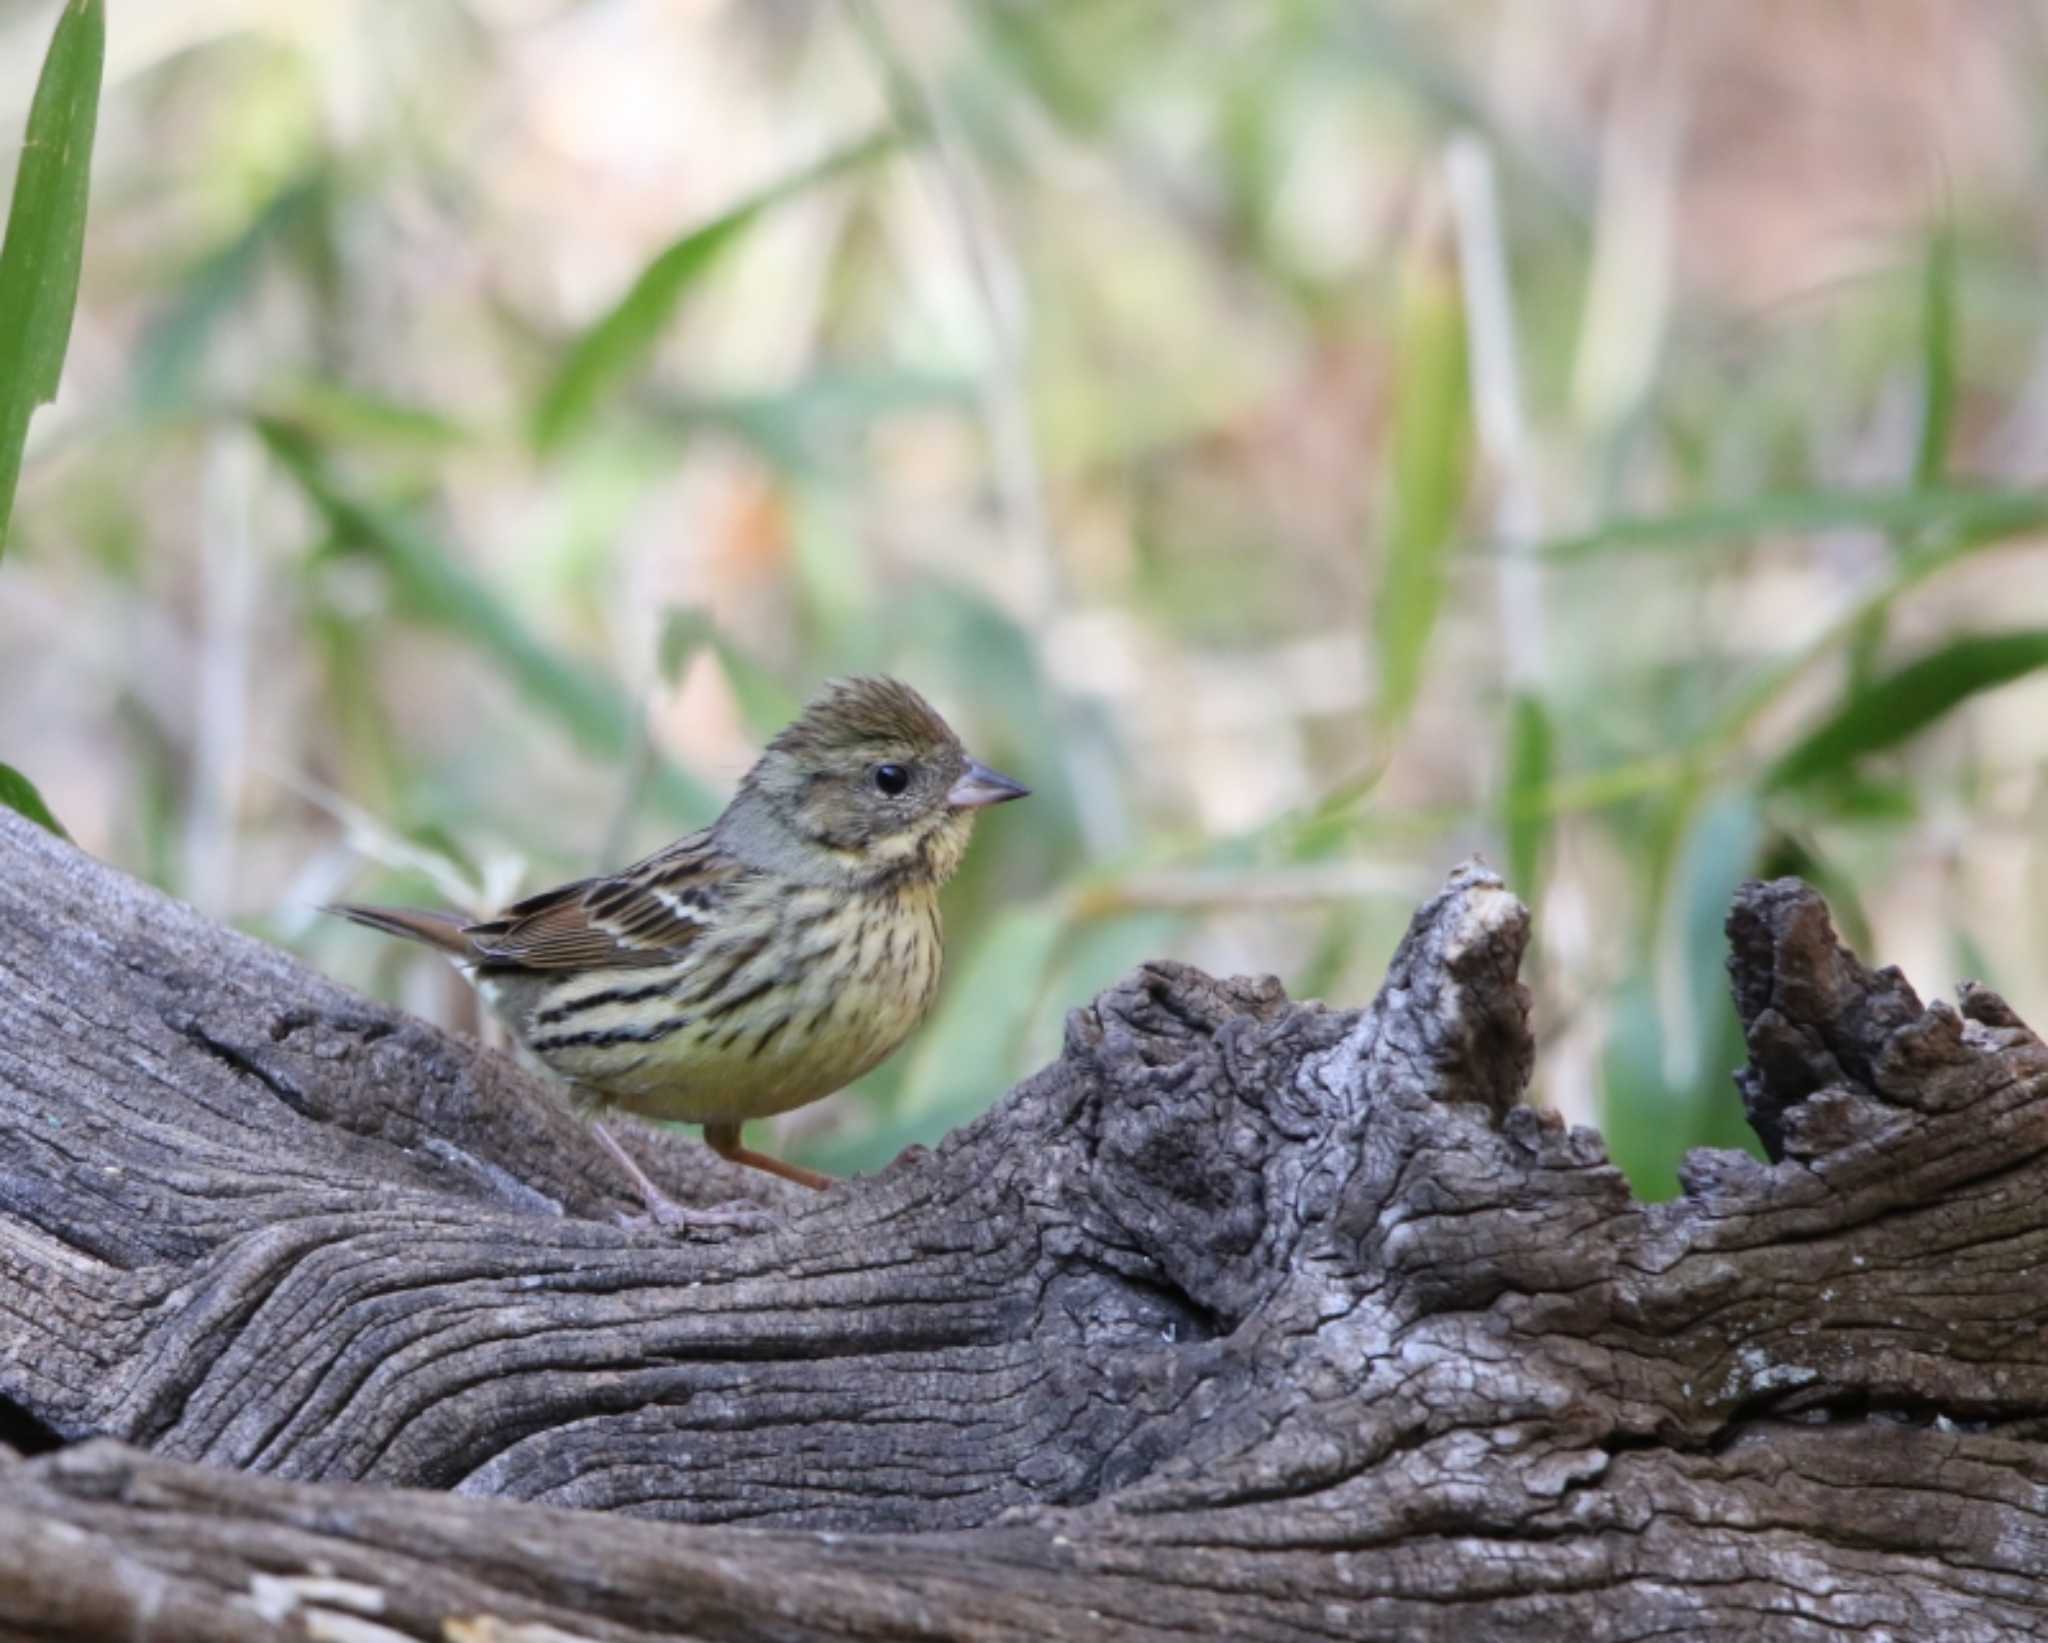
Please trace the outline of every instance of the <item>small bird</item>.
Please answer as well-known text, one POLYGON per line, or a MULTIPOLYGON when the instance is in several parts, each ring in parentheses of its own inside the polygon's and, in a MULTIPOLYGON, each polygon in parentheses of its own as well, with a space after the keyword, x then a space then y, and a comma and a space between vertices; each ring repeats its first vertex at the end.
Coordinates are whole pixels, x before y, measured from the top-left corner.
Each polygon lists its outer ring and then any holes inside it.
MULTIPOLYGON (((817 1101, 867 1072, 895 1051, 925 1016, 937 992, 943 947, 937 892, 959 867, 980 809, 1027 795, 1026 787, 969 757, 951 728, 916 691, 890 678, 836 680, 771 741, 716 822, 615 873, 579 880, 529 897, 482 921, 443 911, 343 905, 329 911, 452 955, 525 1050, 564 1081, 587 1106, 702 1124, 708 1145, 723 1157, 819 1190, 832 1178, 741 1146, 741 1124, 817 1101)), ((720 1219, 719 1211, 685 1211, 661 1193, 599 1122, 593 1128, 663 1224, 720 1219)))

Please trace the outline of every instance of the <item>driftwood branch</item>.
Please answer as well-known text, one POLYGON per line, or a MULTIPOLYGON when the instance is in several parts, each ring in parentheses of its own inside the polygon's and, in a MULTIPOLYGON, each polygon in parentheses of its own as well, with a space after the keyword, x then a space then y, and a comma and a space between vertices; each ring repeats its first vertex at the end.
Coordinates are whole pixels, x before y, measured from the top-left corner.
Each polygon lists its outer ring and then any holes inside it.
MULTIPOLYGON (((0 1639, 428 1639, 1284 1637, 2022 1637, 2048 1630, 2047 1051, 1993 994, 1923 1006, 1896 971, 1869 972, 1838 946, 1819 898, 1793 881, 1747 887, 1730 921, 1734 991, 1751 1050, 1740 1093, 1774 1161, 1696 1153, 1676 1203, 1637 1203, 1593 1135, 1517 1105, 1531 1066, 1520 905, 1483 869, 1463 868, 1418 915, 1376 1002, 1361 1012, 1290 1003, 1276 987, 1153 964, 1072 1017, 1063 1056, 942 1146, 819 1198, 778 1197, 779 1231, 696 1243, 617 1223, 630 1206, 592 1139, 515 1065, 381 1008, 0 816, 0 1441, 23 1455, 0 1463, 0 1639)), ((774 1192, 670 1135, 628 1132, 652 1174, 685 1201, 774 1192)))

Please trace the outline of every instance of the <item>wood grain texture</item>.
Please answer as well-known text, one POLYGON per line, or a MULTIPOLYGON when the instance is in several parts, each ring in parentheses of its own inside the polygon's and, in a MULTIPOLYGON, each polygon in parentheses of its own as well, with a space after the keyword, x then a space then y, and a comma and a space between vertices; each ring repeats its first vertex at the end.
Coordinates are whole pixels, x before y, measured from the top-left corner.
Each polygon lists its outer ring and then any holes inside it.
POLYGON ((1740 1092, 1775 1161, 1696 1153, 1677 1202, 1637 1203, 1594 1136, 1519 1106, 1533 1052, 1519 964, 1528 918, 1489 872, 1465 867, 1419 912, 1376 1001, 1361 1012, 1290 1003, 1276 986, 1151 964, 1071 1018, 1063 1056, 940 1147, 816 1199, 734 1174, 690 1142, 629 1130, 651 1173, 686 1201, 758 1192, 786 1214, 776 1232, 695 1242, 632 1226, 599 1147, 517 1066, 368 1002, 0 815, 0 1445, 0 1598, 0 1637, 717 1638, 1279 1638, 2024 1637, 2048 1631, 2048 1297, 2048 1052, 1993 994, 1924 1007, 1896 971, 1869 972, 1838 945, 1818 897, 1792 881, 1746 888, 1730 921, 1733 980, 1752 1055, 1740 1092))

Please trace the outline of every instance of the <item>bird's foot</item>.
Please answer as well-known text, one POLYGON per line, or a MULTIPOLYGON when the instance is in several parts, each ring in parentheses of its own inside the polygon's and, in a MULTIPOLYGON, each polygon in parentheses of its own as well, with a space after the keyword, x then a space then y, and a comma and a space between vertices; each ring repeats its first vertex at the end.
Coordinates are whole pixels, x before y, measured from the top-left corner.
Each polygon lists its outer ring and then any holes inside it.
POLYGON ((724 1204, 694 1207, 683 1205, 658 1192, 647 1201, 647 1210, 636 1214, 622 1214, 617 1217, 619 1224, 631 1228, 652 1227, 686 1236, 709 1234, 716 1236, 761 1234, 779 1229, 783 1224, 781 1217, 765 1207, 746 1200, 735 1200, 724 1204))
POLYGON ((631 1180, 647 1209, 643 1213, 618 1216, 619 1224, 630 1227, 651 1226, 687 1235, 705 1232, 716 1235, 755 1234, 773 1230, 781 1225, 781 1219, 763 1206, 742 1199, 714 1206, 692 1207, 679 1204, 659 1188, 601 1122, 591 1124, 593 1133, 631 1180))

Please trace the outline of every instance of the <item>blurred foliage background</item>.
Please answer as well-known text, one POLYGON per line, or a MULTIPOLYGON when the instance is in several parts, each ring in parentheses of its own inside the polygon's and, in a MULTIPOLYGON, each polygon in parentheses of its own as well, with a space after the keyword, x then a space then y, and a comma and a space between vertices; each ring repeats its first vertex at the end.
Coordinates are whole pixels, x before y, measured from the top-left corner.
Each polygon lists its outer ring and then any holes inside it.
MULTIPOLYGON (((2041 843, 2048 775, 2048 584, 2039 550, 2048 521, 2048 8, 2015 0, 1661 0, 294 0, 113 6, 79 311, 61 397, 33 426, 0 592, 0 745, 85 847, 367 989, 473 1028, 468 995, 443 966, 316 915, 335 896, 486 903, 633 856, 710 817, 765 735, 825 676, 884 669, 914 681, 1035 798, 989 817, 948 903, 949 983, 933 1023, 853 1094, 792 1116, 777 1144, 826 1167, 867 1167, 964 1119, 1057 1048, 1063 1014, 1145 956, 1278 974, 1300 995, 1367 998, 1415 902, 1470 851, 1502 863, 1534 910, 1539 1100, 1596 1122, 1644 1192, 1667 1194, 1683 1147, 1743 1143, 1719 921, 1740 877, 1800 871, 1829 893, 1848 937, 1933 988, 1980 976, 2048 1019, 2041 843)), ((55 0, 0 0, 0 141, 18 144, 55 0)))

